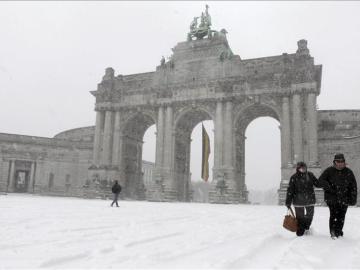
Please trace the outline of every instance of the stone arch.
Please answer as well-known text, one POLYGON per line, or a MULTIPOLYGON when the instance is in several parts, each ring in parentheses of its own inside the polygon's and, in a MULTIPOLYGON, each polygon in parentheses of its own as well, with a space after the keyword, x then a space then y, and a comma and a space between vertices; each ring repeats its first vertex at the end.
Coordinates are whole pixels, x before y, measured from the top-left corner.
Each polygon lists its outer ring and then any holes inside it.
POLYGON ((234 127, 237 127, 240 122, 243 123, 242 121, 244 118, 248 118, 252 116, 253 116, 252 119, 245 125, 247 126, 250 122, 259 117, 269 116, 281 122, 281 113, 280 109, 276 106, 271 105, 266 103, 253 103, 240 108, 241 109, 236 112, 234 119, 234 127))
POLYGON ((255 103, 242 108, 235 114, 234 121, 234 171, 236 186, 242 197, 247 199, 248 195, 245 179, 245 132, 249 124, 256 119, 260 117, 270 117, 276 120, 281 124, 281 115, 279 112, 278 108, 265 103, 255 103))
POLYGON ((190 156, 191 138, 191 134, 196 125, 203 121, 208 120, 214 121, 213 115, 208 108, 201 106, 195 107, 188 107, 184 108, 176 115, 174 123, 174 188, 177 192, 177 199, 180 201, 190 201, 190 184, 191 180, 190 173, 190 156))
POLYGON ((153 114, 145 111, 146 112, 137 112, 129 114, 123 121, 123 125, 121 137, 122 137, 122 159, 120 171, 122 176, 121 178, 123 187, 123 196, 135 199, 145 199, 145 189, 142 172, 142 161, 143 139, 145 133, 148 128, 156 123, 153 114))
POLYGON ((138 119, 143 116, 143 117, 148 119, 154 123, 152 124, 156 123, 156 116, 154 111, 150 110, 144 110, 140 111, 140 110, 138 111, 132 111, 124 115, 123 119, 122 120, 122 124, 126 129, 126 126, 134 120, 138 119))
MULTIPOLYGON (((184 116, 185 115, 189 113, 201 111, 206 114, 207 114, 209 119, 204 119, 206 120, 210 120, 214 121, 215 117, 213 111, 209 108, 205 106, 201 105, 192 106, 194 105, 190 106, 183 107, 175 114, 174 121, 174 129, 175 129, 178 123, 184 116)), ((202 121, 204 121, 203 119, 202 121)))

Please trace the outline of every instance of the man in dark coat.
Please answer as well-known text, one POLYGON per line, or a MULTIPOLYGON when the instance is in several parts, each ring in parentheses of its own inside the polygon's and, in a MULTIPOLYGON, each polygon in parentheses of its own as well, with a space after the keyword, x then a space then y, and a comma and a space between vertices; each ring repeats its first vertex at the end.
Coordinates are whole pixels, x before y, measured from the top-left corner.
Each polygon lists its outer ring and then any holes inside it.
POLYGON ((286 197, 286 205, 289 209, 292 203, 294 205, 298 224, 297 236, 302 236, 310 227, 313 219, 314 211, 314 206, 316 201, 314 189, 314 186, 319 187, 318 180, 311 171, 307 171, 307 167, 306 163, 302 162, 298 162, 296 166, 296 173, 292 175, 290 179, 286 197))
POLYGON ((117 180, 115 180, 115 182, 113 186, 112 187, 112 193, 114 194, 114 198, 112 204, 111 202, 111 207, 113 207, 113 204, 116 203, 116 206, 119 207, 118 202, 118 197, 120 193, 122 188, 121 187, 117 180))
POLYGON ((356 205, 357 199, 357 184, 353 171, 346 167, 345 158, 343 154, 339 153, 334 156, 333 166, 327 168, 321 175, 319 179, 320 184, 324 189, 325 199, 330 211, 329 226, 331 237, 336 238, 343 235, 343 228, 348 205, 356 205))

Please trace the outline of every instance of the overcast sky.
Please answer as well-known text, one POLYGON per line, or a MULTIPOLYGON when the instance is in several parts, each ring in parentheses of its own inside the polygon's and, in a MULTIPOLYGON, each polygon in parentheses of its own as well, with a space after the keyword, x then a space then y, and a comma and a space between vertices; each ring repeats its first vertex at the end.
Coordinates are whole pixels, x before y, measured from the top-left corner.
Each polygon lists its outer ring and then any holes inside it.
MULTIPOLYGON (((201 15, 206 2, 0 2, 0 132, 49 137, 68 129, 91 125, 95 123, 94 99, 88 91, 95 90, 103 75, 106 67, 113 67, 117 75, 154 71, 162 56, 170 56, 172 47, 185 40, 192 17, 201 15)), ((311 55, 315 57, 315 64, 323 64, 322 87, 318 101, 319 109, 360 109, 360 82, 359 78, 360 48, 360 2, 309 2, 208 2, 213 24, 212 29, 219 30, 224 27, 228 32, 229 43, 234 53, 245 59, 292 53, 296 52, 298 39, 307 39, 311 55)), ((272 119, 258 119, 251 123, 247 131, 247 183, 249 188, 262 189, 279 186, 280 174, 280 135, 277 122, 272 119)), ((200 158, 193 153, 192 158, 193 178, 199 178, 198 164, 194 161, 200 158)), ((200 142, 200 133, 195 129, 193 144, 200 142)), ((146 150, 143 157, 151 159, 151 150, 146 150)), ((212 134, 212 123, 207 123, 208 132, 212 134)), ((149 134, 144 140, 148 142, 152 140, 149 134)))

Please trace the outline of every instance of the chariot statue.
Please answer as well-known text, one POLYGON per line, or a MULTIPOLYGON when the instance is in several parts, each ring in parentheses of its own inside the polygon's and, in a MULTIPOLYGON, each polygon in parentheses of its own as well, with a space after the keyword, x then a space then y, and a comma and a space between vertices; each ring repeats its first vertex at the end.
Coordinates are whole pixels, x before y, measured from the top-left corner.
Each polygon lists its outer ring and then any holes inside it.
POLYGON ((188 34, 188 41, 191 41, 194 36, 197 39, 202 39, 207 36, 209 37, 207 38, 211 38, 213 32, 210 27, 211 25, 211 17, 208 11, 209 7, 207 4, 205 12, 202 12, 201 17, 195 17, 194 16, 193 20, 190 25, 190 31, 188 34), (200 23, 198 26, 198 19, 200 18, 200 23))

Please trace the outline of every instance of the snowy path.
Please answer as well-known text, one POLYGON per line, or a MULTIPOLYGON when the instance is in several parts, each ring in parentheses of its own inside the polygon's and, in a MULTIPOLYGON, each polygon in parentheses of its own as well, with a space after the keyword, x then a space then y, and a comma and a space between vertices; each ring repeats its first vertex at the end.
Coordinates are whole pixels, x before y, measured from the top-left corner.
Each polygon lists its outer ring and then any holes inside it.
POLYGON ((225 205, 178 203, 160 203, 120 201, 120 208, 109 208, 110 201, 18 195, 11 194, 6 196, 0 196, 0 269, 19 268, 118 268, 224 268, 228 269, 247 268, 307 268, 360 268, 360 208, 349 208, 344 231, 346 237, 333 241, 328 234, 328 209, 324 207, 316 207, 313 225, 314 235, 298 238, 292 233, 285 231, 281 226, 286 207, 276 206, 225 205))

